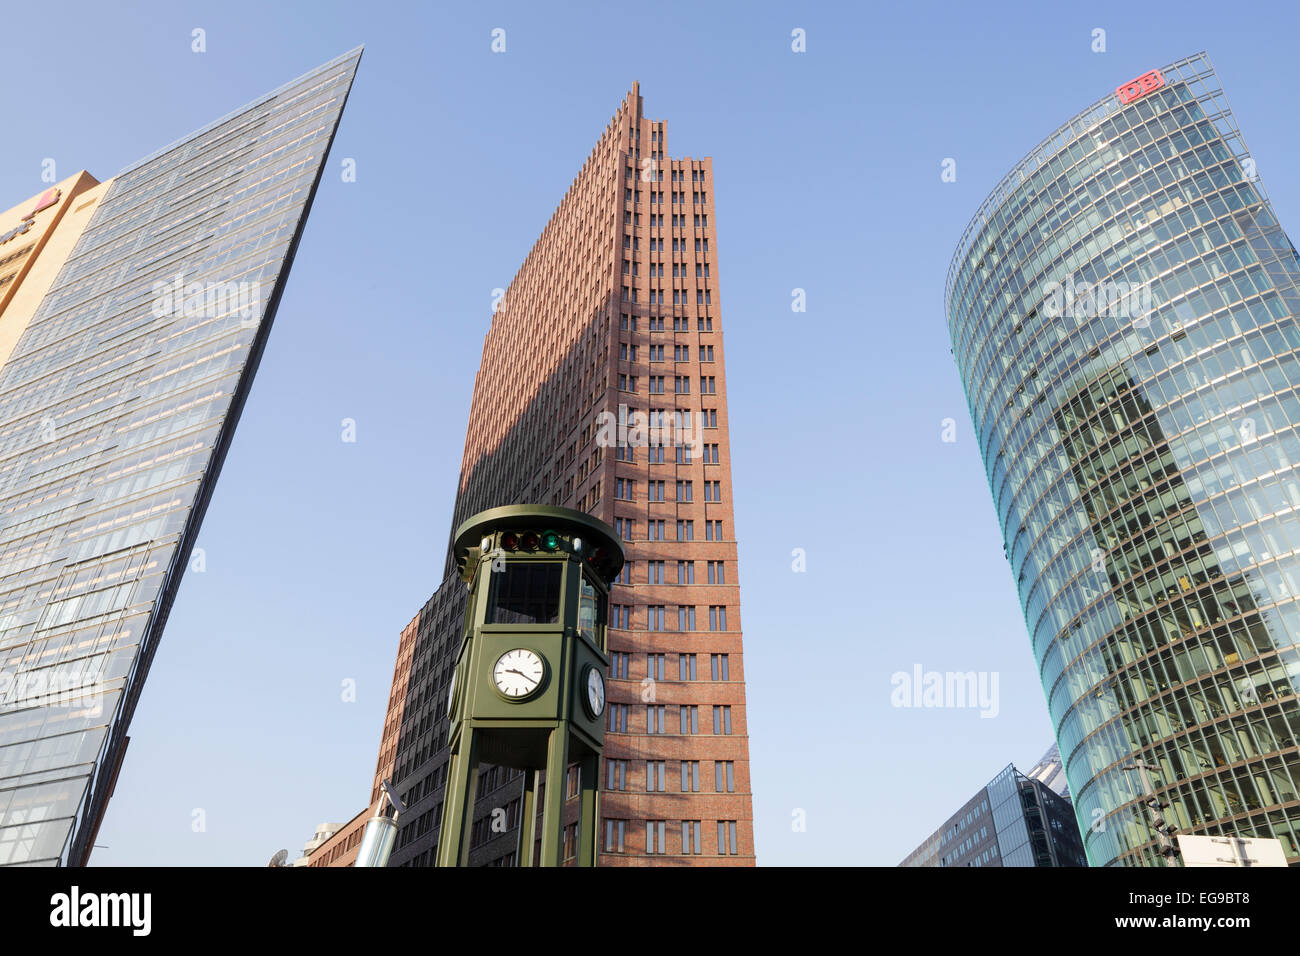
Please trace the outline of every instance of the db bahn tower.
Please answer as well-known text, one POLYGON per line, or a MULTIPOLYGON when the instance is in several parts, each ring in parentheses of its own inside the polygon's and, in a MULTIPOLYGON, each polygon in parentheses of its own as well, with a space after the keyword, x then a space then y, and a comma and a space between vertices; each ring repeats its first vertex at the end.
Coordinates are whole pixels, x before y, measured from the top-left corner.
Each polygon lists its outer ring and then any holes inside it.
POLYGON ((468 590, 463 635, 449 689, 450 760, 437 863, 441 866, 468 865, 479 762, 525 771, 517 865, 533 865, 539 785, 543 784, 539 866, 560 866, 567 766, 576 761, 580 808, 577 830, 577 866, 596 865, 600 758, 604 741, 606 627, 609 587, 624 565, 624 553, 611 527, 585 513, 562 507, 521 505, 494 508, 471 517, 457 529, 452 553, 468 590))

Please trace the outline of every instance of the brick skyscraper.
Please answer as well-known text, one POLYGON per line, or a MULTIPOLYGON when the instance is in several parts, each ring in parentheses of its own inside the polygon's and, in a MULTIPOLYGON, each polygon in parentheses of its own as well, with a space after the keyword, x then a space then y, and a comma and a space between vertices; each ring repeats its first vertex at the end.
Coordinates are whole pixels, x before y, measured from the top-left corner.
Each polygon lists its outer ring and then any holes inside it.
MULTIPOLYGON (((634 84, 494 311, 475 387, 451 529, 482 509, 513 503, 544 503, 579 508, 611 524, 626 540, 628 564, 612 594, 605 754, 602 769, 600 865, 754 864, 740 612, 710 160, 666 159, 664 122, 644 119, 638 87, 634 84)), ((394 784, 408 808, 390 865, 424 865, 434 860, 447 766, 447 697, 455 654, 461 640, 465 593, 449 553, 442 584, 421 611, 409 664, 399 663, 394 683, 408 682, 395 757, 394 784)), ((480 775, 471 862, 486 865, 515 865, 522 774, 489 766, 480 775)), ((564 855, 577 851, 569 829, 564 855)), ((565 819, 578 817, 575 799, 565 819)))

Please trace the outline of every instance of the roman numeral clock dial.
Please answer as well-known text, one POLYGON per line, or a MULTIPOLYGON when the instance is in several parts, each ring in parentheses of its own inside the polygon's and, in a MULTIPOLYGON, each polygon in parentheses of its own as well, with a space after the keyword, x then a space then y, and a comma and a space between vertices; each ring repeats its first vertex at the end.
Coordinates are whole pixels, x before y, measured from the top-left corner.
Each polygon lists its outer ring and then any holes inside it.
POLYGON ((539 655, 529 649, 517 648, 506 652, 499 657, 493 669, 493 679, 496 689, 505 697, 512 700, 522 700, 534 694, 540 687, 545 674, 544 662, 539 655))

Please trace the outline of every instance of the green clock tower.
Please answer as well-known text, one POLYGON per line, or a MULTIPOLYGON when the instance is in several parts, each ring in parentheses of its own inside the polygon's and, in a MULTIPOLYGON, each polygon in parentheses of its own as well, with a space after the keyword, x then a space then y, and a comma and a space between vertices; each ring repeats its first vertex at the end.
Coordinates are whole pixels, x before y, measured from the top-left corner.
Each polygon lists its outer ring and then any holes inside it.
POLYGON ((525 771, 518 862, 532 866, 537 822, 537 793, 543 780, 540 866, 561 865, 566 766, 576 760, 580 767, 581 802, 577 846, 577 865, 595 866, 598 822, 599 764, 604 735, 606 632, 609 586, 624 565, 623 549, 613 529, 582 511, 550 506, 520 505, 494 508, 469 518, 455 533, 454 552, 462 579, 469 589, 463 636, 450 689, 450 759, 437 856, 438 866, 467 866, 479 763, 484 762, 525 771))

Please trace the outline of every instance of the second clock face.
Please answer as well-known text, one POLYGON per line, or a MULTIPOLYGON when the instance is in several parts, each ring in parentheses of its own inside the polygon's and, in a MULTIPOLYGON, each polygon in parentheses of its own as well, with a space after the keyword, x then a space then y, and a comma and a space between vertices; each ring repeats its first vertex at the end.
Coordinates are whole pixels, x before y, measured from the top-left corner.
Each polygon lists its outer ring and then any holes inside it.
POLYGON ((533 651, 521 647, 506 652, 498 659, 493 669, 493 681, 498 691, 508 699, 523 699, 536 692, 540 687, 545 674, 545 667, 542 658, 533 651))
POLYGON ((587 672, 586 705, 591 717, 599 718, 603 711, 605 703, 605 687, 603 675, 596 667, 589 667, 587 672))

